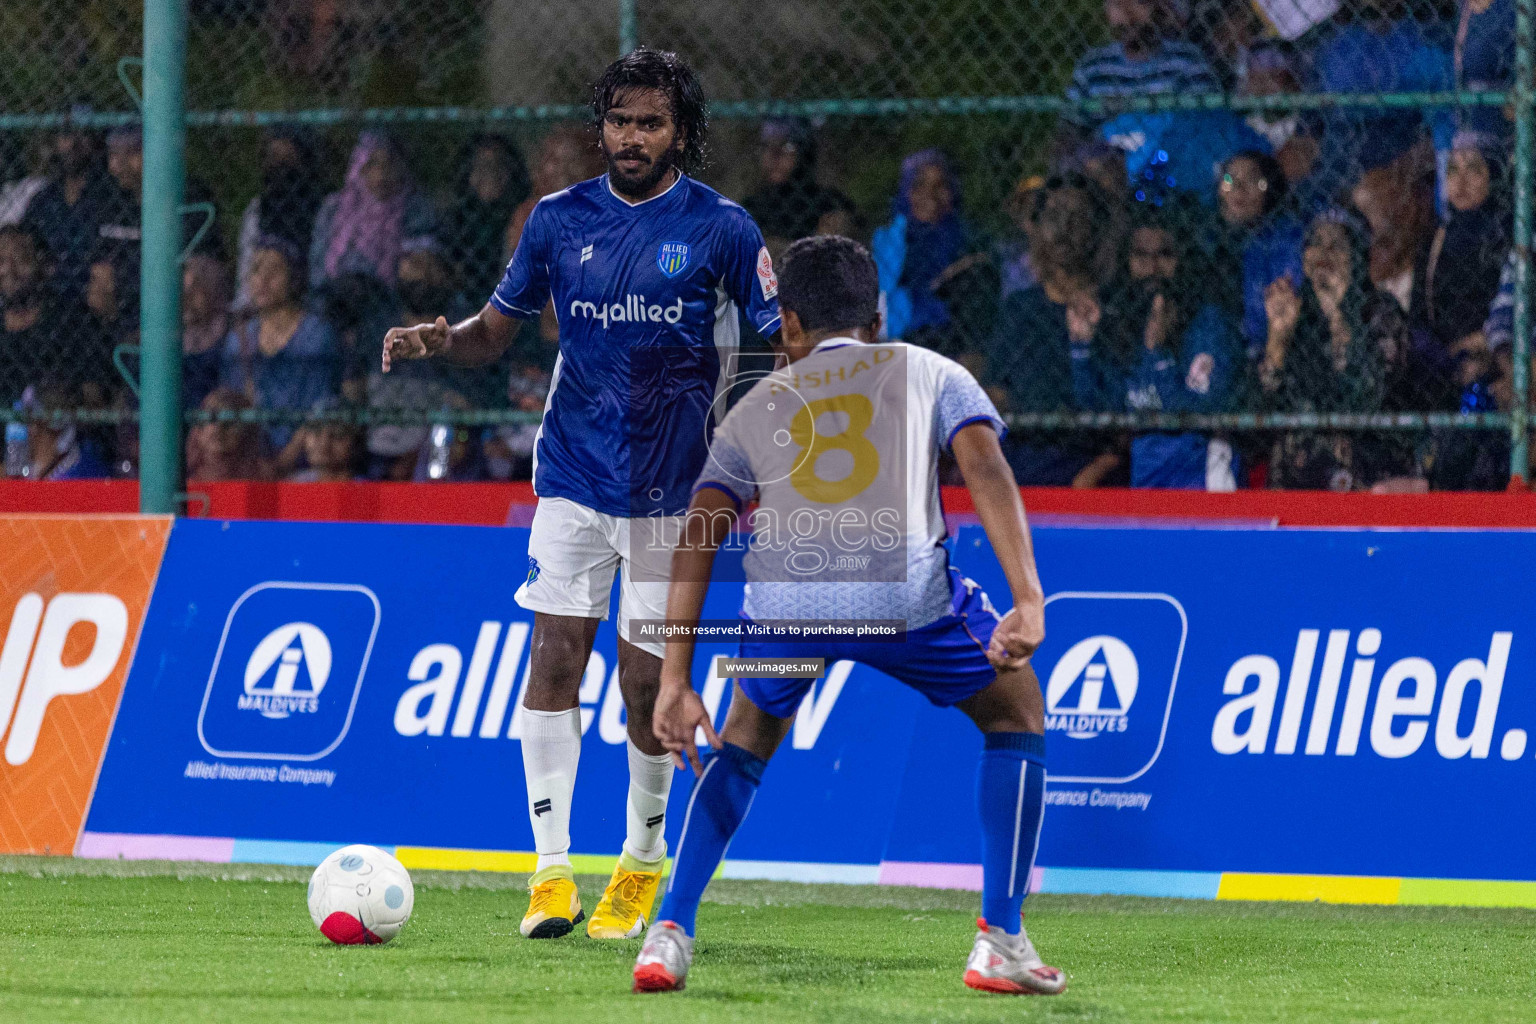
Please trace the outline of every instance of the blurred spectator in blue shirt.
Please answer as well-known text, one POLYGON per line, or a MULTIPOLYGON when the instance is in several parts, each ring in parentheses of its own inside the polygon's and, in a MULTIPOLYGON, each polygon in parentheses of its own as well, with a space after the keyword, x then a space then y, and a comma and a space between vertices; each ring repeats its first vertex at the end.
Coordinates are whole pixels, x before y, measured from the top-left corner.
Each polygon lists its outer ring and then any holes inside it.
MULTIPOLYGON (((28 425, 28 439, 30 462, 27 478, 33 480, 105 479, 112 476, 110 465, 96 436, 77 427, 71 417, 32 420, 28 425)), ((24 412, 76 410, 84 403, 84 395, 64 379, 55 376, 27 389, 18 406, 24 412)))
MULTIPOLYGON (((303 265, 300 253, 287 239, 267 238, 257 245, 247 286, 256 315, 225 338, 221 386, 247 394, 259 409, 301 411, 310 409, 318 400, 338 395, 341 372, 341 352, 332 327, 319 316, 306 310, 303 303, 303 265)), ((278 474, 286 476, 299 452, 289 448, 295 432, 292 424, 270 423, 262 431, 273 452, 278 453, 278 474)))
MULTIPOLYGON (((1453 54, 1455 86, 1458 91, 1502 91, 1512 86, 1514 75, 1516 14, 1515 0, 1461 0, 1453 54)), ((1456 112, 1458 126, 1505 137, 1512 132, 1512 124, 1507 108, 1488 105, 1460 107, 1456 112)))
MULTIPOLYGON (((1436 92, 1448 90, 1452 83, 1451 38, 1444 22, 1417 19, 1405 0, 1368 0, 1352 22, 1322 42, 1315 54, 1313 66, 1318 90, 1330 93, 1436 92)), ((1428 138, 1432 129, 1449 142, 1449 121, 1424 108, 1339 107, 1323 113, 1324 132, 1318 167, 1325 193, 1335 192, 1332 182, 1350 182, 1366 171, 1393 163, 1428 138)))
POLYGON ((1264 292, 1274 280, 1286 276, 1294 283, 1301 281, 1303 230, 1286 204, 1287 180, 1277 159, 1260 151, 1244 151, 1231 158, 1223 167, 1219 185, 1219 224, 1209 256, 1214 299, 1232 315, 1241 317, 1241 334, 1247 350, 1255 358, 1262 349, 1267 335, 1267 316, 1264 305, 1264 292))
POLYGON ((960 214, 961 199, 959 181, 942 151, 931 149, 912 154, 903 161, 890 224, 876 230, 871 249, 880 275, 887 336, 956 356, 965 342, 952 327, 951 309, 939 291, 982 262, 976 254, 967 255, 970 237, 960 214))
POLYGON ((1235 153, 1248 150, 1268 151, 1268 143, 1231 110, 1133 113, 1115 117, 1100 129, 1108 143, 1125 151, 1127 172, 1136 201, 1159 203, 1162 197, 1173 192, 1189 192, 1208 205, 1215 202, 1221 165, 1235 153))
MULTIPOLYGON (((1139 208, 1131 236, 1128 261, 1129 285, 1116 297, 1114 310, 1100 319, 1099 333, 1119 332, 1120 337, 1094 337, 1093 346, 1107 348, 1105 362, 1115 367, 1121 405, 1126 411, 1211 413, 1224 411, 1229 405, 1242 361, 1235 320, 1207 297, 1207 288, 1183 238, 1188 226, 1176 206, 1139 208)), ((1136 435, 1130 442, 1130 486, 1231 491, 1237 486, 1232 447, 1225 441, 1192 431, 1154 431, 1136 435)))
MULTIPOLYGON (((1076 62, 1065 97, 1070 101, 1221 91, 1220 81, 1198 47, 1184 39, 1181 22, 1170 0, 1104 0, 1104 14, 1113 42, 1089 50, 1076 62)), ((1058 140, 1058 153, 1072 150, 1108 118, 1071 108, 1063 113, 1058 140)))
MULTIPOLYGON (((1090 118, 1070 109, 1062 117, 1066 133, 1058 137, 1058 145, 1080 133, 1091 134, 1125 152, 1129 184, 1139 188, 1155 180, 1154 189, 1193 189, 1207 201, 1214 199, 1215 167, 1235 151, 1266 145, 1231 110, 1110 112, 1090 118)), ((1067 99, 1138 97, 1222 91, 1219 80, 1199 48, 1184 38, 1182 17, 1169 0, 1106 0, 1104 10, 1114 42, 1088 52, 1079 60, 1068 88, 1067 99)))

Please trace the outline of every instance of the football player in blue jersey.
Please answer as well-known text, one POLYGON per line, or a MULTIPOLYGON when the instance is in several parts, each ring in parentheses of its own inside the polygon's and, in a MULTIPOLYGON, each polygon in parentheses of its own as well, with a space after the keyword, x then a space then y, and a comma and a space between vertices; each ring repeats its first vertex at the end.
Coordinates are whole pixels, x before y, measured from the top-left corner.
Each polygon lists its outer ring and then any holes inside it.
POLYGON ((529 571, 515 599, 535 614, 529 679, 519 713, 529 812, 538 857, 521 934, 537 938, 563 936, 584 918, 569 859, 571 805, 582 734, 578 694, 598 623, 606 618, 615 570, 622 569, 617 673, 628 716, 629 786, 626 837, 617 868, 586 929, 595 938, 630 938, 642 933, 659 887, 666 853, 663 831, 673 766, 650 726, 665 645, 639 636, 633 622, 664 618, 671 551, 694 480, 704 464, 724 364, 738 344, 739 310, 764 337, 778 330, 777 283, 760 231, 744 210, 689 175, 704 160, 707 106, 694 74, 675 54, 641 48, 612 63, 594 87, 593 113, 608 172, 539 201, 500 284, 480 313, 451 327, 446 321, 388 332, 382 356, 386 373, 394 360, 438 356, 469 366, 491 362, 508 348, 518 319, 535 318, 552 298, 560 323, 560 351, 536 444, 533 481, 539 502, 531 529, 529 571))
POLYGON ((691 964, 698 902, 756 794, 763 773, 813 682, 812 678, 738 678, 720 734, 691 682, 692 628, 699 622, 717 549, 747 505, 756 499, 743 569, 747 580, 741 616, 756 628, 741 640, 740 657, 861 662, 891 675, 935 703, 963 711, 984 734, 976 779, 983 866, 982 916, 962 980, 972 989, 1005 994, 1056 994, 1066 988, 1066 975, 1042 961, 1022 928, 1022 905, 1028 892, 1044 806, 1044 715, 1040 684, 1028 660, 1044 636, 1044 602, 1020 493, 998 443, 1004 425, 990 399, 966 369, 933 351, 899 343, 875 344, 880 326, 878 274, 866 249, 846 237, 822 236, 799 240, 783 253, 781 351, 789 365, 756 383, 716 430, 673 561, 668 626, 683 632, 669 640, 653 721, 660 740, 697 772, 666 894, 633 969, 635 992, 682 990, 691 964), (950 565, 936 469, 945 450, 955 457, 1012 594, 1013 608, 999 617, 984 592, 950 565), (816 623, 899 622, 906 628, 898 643, 806 638, 816 623), (699 728, 716 751, 701 763, 694 743, 699 728), (788 622, 781 641, 765 639, 760 631, 788 622))

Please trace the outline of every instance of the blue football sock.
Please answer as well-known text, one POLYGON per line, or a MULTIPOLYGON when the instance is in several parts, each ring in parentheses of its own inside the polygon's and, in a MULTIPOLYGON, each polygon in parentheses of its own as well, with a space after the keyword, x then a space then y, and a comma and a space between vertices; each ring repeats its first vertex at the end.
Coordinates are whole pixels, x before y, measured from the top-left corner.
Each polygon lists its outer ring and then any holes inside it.
POLYGON ((669 920, 679 925, 691 936, 694 932, 698 904, 707 885, 724 856, 728 845, 750 808, 767 762, 740 747, 726 743, 719 751, 707 756, 689 799, 670 878, 657 920, 669 920))
POLYGON ((1043 813, 1045 785, 1045 745, 1043 735, 1019 732, 988 732, 979 764, 977 797, 982 829, 983 871, 982 917, 992 926, 1000 927, 1012 935, 1020 930, 1022 906, 1028 892, 1043 813))

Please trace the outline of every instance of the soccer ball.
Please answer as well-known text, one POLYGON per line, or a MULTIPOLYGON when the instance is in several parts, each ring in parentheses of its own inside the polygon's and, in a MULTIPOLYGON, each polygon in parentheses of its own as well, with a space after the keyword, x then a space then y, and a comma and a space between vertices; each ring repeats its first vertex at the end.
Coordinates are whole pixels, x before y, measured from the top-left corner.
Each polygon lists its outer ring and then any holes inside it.
POLYGON ((375 847, 359 844, 344 847, 327 856, 314 871, 308 887, 308 906, 313 922, 325 937, 338 944, 381 944, 393 938, 410 918, 415 900, 410 875, 395 857, 375 847))

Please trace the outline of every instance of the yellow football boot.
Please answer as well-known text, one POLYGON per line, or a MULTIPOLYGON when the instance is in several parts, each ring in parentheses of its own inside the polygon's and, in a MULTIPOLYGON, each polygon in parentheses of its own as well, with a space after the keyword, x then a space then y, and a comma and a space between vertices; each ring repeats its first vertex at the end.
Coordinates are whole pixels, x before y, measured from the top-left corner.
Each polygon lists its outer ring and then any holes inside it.
POLYGON ((546 868, 534 874, 529 881, 530 900, 528 909, 520 925, 520 933, 527 938, 557 938, 570 933, 584 918, 572 868, 563 865, 546 868))
POLYGON ((588 922, 587 930, 589 937, 596 939, 624 939, 638 937, 644 932, 663 877, 665 857, 652 862, 641 862, 625 852, 621 857, 597 907, 588 922))

